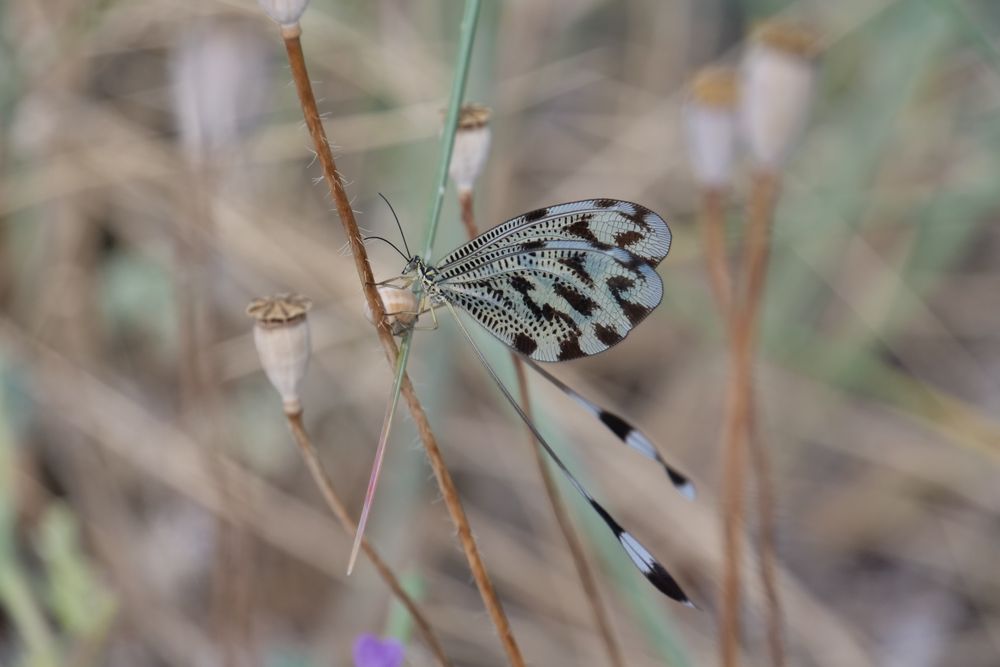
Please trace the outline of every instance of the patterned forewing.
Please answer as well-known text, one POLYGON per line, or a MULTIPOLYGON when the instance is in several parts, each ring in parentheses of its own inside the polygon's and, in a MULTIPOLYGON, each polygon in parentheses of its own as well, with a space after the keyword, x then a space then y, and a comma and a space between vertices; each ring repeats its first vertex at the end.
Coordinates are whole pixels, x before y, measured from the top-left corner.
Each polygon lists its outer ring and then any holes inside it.
POLYGON ((656 213, 638 204, 614 199, 591 199, 557 205, 532 211, 502 223, 466 243, 441 260, 437 266, 442 279, 458 275, 490 260, 491 255, 504 249, 525 244, 540 245, 551 241, 568 240, 585 242, 597 250, 621 249, 655 267, 666 255, 670 249, 671 234, 666 222, 656 213))
POLYGON ((549 362, 567 360, 598 353, 617 343, 658 305, 662 297, 662 282, 652 266, 642 258, 618 248, 598 249, 588 242, 557 239, 552 241, 531 240, 483 253, 479 261, 458 275, 438 276, 435 283, 442 297, 465 310, 504 343, 535 360, 549 362))

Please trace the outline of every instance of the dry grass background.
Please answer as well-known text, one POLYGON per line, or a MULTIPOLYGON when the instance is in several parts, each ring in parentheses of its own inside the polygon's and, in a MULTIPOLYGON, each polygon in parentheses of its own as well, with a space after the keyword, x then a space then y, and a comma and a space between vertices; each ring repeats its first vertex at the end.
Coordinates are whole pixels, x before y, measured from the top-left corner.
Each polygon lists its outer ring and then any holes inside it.
MULTIPOLYGON (((1000 495, 996 472, 1000 445, 1000 241, 994 224, 1000 210, 1000 12, 987 0, 847 0, 843 2, 551 2, 487 3, 481 20, 467 97, 494 107, 494 145, 475 199, 483 228, 537 206, 594 195, 634 199, 671 220, 675 247, 661 268, 667 292, 662 307, 621 346, 595 358, 555 367, 559 376, 638 422, 700 485, 696 504, 678 499, 655 466, 623 449, 550 386, 531 382, 541 426, 610 508, 677 573, 704 613, 671 606, 636 575, 613 542, 574 500, 629 665, 702 665, 717 662, 716 602, 721 579, 719 440, 728 353, 705 273, 680 119, 685 87, 693 70, 715 59, 734 59, 749 22, 777 11, 807 17, 826 37, 810 128, 795 154, 779 205, 756 376, 761 430, 775 465, 780 576, 790 665, 992 666, 1000 663, 1000 495)), ((361 293, 309 145, 276 32, 251 2, 39 0, 0 4, 0 368, 0 663, 15 665, 207 665, 230 659, 263 665, 349 665, 350 644, 360 632, 410 633, 367 561, 348 581, 343 574, 351 541, 328 516, 287 431, 279 401, 260 372, 243 307, 258 294, 293 290, 312 296, 313 359, 303 391, 306 422, 337 488, 358 512, 391 378, 362 310, 361 293)), ((361 226, 393 238, 392 218, 375 193, 390 197, 415 248, 422 240, 461 4, 314 0, 303 22, 306 57, 361 226)), ((410 370, 454 474, 492 577, 530 665, 606 664, 519 425, 444 317, 441 331, 418 335, 410 370)), ((394 435, 369 535, 394 568, 410 581, 455 664, 468 667, 506 664, 405 416, 394 435)), ((762 598, 749 564, 745 664, 766 664, 762 598)), ((448 195, 437 256, 464 239, 453 194, 448 195)), ((369 247, 379 278, 399 272, 399 257, 379 244, 369 247)), ((416 638, 407 648, 410 665, 433 664, 416 638)), ((512 375, 503 349, 483 339, 497 365, 512 375)), ((742 235, 735 207, 730 239, 742 235)))

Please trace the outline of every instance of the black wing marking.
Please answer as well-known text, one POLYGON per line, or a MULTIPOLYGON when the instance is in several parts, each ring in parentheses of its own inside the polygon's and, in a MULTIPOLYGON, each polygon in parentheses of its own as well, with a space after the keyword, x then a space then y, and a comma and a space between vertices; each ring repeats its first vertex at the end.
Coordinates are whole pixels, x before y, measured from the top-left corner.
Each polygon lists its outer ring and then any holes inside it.
POLYGON ((661 302, 663 291, 662 282, 651 264, 621 248, 595 249, 589 242, 560 239, 519 243, 464 262, 462 272, 440 272, 433 280, 442 297, 466 310, 485 328, 507 345, 536 361, 562 361, 599 353, 618 343, 661 302))

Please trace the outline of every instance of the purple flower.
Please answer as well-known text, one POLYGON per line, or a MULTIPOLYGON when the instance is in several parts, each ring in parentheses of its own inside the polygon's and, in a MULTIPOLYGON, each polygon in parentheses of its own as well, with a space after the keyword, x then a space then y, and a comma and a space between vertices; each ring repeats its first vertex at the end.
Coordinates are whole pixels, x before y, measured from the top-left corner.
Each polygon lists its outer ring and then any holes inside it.
POLYGON ((355 641, 353 649, 353 656, 355 667, 399 667, 403 664, 404 652, 404 646, 398 641, 391 638, 381 639, 371 634, 360 634, 355 641))

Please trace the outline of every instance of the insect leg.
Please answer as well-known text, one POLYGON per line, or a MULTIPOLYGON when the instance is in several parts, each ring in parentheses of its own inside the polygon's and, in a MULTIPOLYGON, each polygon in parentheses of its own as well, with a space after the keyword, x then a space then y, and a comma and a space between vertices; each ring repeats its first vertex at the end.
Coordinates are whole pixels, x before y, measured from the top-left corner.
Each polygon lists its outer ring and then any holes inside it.
POLYGON ((436 306, 430 305, 427 309, 430 313, 432 321, 432 325, 429 330, 435 330, 439 327, 439 323, 436 314, 436 306))
MULTIPOLYGON (((436 314, 436 308, 439 306, 429 306, 418 308, 417 316, 423 315, 425 313, 430 313, 432 322, 433 323, 429 326, 418 327, 420 326, 413 326, 414 330, 429 331, 437 330, 439 326, 436 314)), ((428 297, 424 297, 426 303, 428 297)))
POLYGON ((630 559, 651 584, 667 596, 689 607, 695 607, 676 581, 659 562, 596 501, 570 471, 543 437, 505 386, 477 346, 452 305, 446 302, 461 330, 471 345, 480 361, 502 393, 531 431, 543 449, 569 481, 572 486, 580 493, 613 533, 630 559))
POLYGON ((406 275, 399 275, 380 281, 374 283, 375 287, 382 286, 386 286, 401 289, 407 289, 413 282, 413 277, 406 275), (398 281, 404 281, 401 285, 392 284, 398 281))

